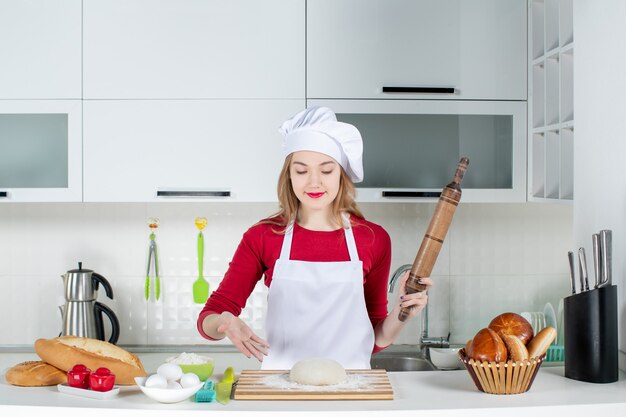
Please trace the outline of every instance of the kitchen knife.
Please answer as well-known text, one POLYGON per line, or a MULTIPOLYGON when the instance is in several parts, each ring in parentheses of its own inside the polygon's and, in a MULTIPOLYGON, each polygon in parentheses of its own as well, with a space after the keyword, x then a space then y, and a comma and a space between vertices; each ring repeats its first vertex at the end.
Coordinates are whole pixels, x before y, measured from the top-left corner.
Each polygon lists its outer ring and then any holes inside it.
POLYGON ((574 254, 572 251, 568 251, 568 258, 570 270, 570 277, 572 294, 576 294, 575 277, 574 254))
POLYGON ((580 247, 578 253, 579 263, 580 283, 581 287, 581 291, 589 291, 588 276, 588 271, 586 261, 586 256, 584 247, 580 247))
POLYGON ((599 285, 599 287, 609 286, 612 285, 612 272, 611 268, 612 260, 612 230, 600 230, 600 247, 601 255, 602 275, 602 279, 599 285))
POLYGON ((600 242, 600 235, 597 233, 592 235, 593 254, 594 267, 595 283, 594 288, 598 288, 601 278, 602 271, 601 266, 600 242))

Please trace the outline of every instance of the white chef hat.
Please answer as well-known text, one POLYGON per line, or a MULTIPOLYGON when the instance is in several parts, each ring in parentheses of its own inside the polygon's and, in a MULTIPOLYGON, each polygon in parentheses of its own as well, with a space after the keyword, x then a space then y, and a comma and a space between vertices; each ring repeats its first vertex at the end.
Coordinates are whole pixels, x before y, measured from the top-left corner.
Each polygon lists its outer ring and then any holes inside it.
POLYGON ((344 169, 354 183, 361 182, 363 178, 363 168, 362 159, 363 147, 361 135, 357 128, 353 125, 337 121, 335 114, 331 109, 324 107, 312 107, 302 111, 283 123, 279 130, 283 137, 283 149, 285 157, 294 152, 304 150, 313 151, 323 153, 335 159, 344 169))

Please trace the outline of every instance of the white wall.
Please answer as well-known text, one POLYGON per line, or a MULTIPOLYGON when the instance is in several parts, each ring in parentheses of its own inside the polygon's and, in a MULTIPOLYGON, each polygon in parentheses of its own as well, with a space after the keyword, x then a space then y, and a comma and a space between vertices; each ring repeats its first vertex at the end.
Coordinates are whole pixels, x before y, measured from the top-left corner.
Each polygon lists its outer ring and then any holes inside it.
MULTIPOLYGON (((76 267, 77 262, 104 275, 112 284, 115 297, 113 302, 107 301, 102 290, 98 299, 112 307, 122 322, 120 344, 195 344, 204 342, 196 333, 195 319, 202 306, 192 304, 191 287, 197 275, 195 216, 206 216, 209 220, 205 233, 205 276, 209 279, 212 290, 216 288, 244 231, 257 220, 272 213, 276 207, 272 204, 200 204, 196 203, 128 204, 60 204, 1 204, 0 210, 0 345, 30 345, 37 337, 55 337, 60 330, 60 315, 56 306, 63 304, 61 273, 76 267), (156 233, 161 259, 163 298, 158 302, 146 302, 143 296, 149 230, 145 222, 149 216, 160 217, 161 225, 156 233)), ((460 204, 433 273, 436 283, 431 293, 431 335, 440 336, 452 332, 452 341, 463 344, 496 315, 505 311, 541 311, 548 300, 556 307, 560 298, 567 295, 568 281, 566 253, 572 240, 572 206, 533 204, 460 204)), ((362 208, 367 218, 384 226, 391 235, 393 247, 392 270, 403 264, 412 263, 434 210, 434 204, 364 204, 362 208)), ((248 303, 244 317, 262 334, 266 292, 260 284, 248 303)), ((400 337, 398 343, 416 343, 420 332, 419 320, 413 320, 400 337)))
POLYGON ((575 167, 574 242, 576 247, 584 245, 589 251, 591 247, 591 235, 601 229, 613 229, 613 283, 618 286, 620 354, 620 369, 626 369, 626 331, 623 325, 626 314, 624 277, 626 245, 626 177, 622 169, 626 153, 626 104, 624 100, 626 93, 626 47, 626 3, 622 0, 605 0, 601 2, 589 0, 574 0, 574 32, 575 54, 574 59, 575 129, 574 161, 575 167))

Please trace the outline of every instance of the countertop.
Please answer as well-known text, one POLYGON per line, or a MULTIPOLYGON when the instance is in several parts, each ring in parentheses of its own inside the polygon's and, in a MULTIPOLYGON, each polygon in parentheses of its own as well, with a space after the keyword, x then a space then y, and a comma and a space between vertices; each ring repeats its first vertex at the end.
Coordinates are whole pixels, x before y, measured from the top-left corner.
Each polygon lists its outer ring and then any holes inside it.
MULTIPOLYGON (((337 415, 382 416, 415 416, 418 409, 419 416, 504 416, 553 416, 567 413, 568 417, 581 416, 588 417, 591 412, 612 413, 606 415, 626 415, 626 374, 620 373, 619 381, 609 384, 591 384, 564 378, 564 367, 542 367, 529 391, 519 395, 490 395, 478 391, 466 371, 393 372, 388 374, 396 398, 392 401, 231 401, 227 406, 216 403, 196 403, 189 400, 174 404, 160 404, 143 395, 137 387, 122 387, 120 394, 110 400, 95 400, 59 393, 56 387, 25 388, 8 385, 3 376, 0 385, 0 411, 2 415, 47 414, 70 416, 84 416, 87 411, 90 417, 99 416, 127 416, 132 409, 133 416, 166 416, 171 417, 172 413, 195 415, 200 412, 210 411, 212 415, 236 417, 243 416, 254 416, 258 417, 295 414, 306 416, 337 415)), ((237 353, 222 352, 209 355, 215 359, 217 376, 228 366, 234 366, 237 374, 243 369, 259 369, 258 363, 237 353)), ((24 360, 37 360, 36 354, 28 353, 1 353, 0 358, 0 369, 3 375, 9 366, 24 360)), ((152 373, 171 353, 138 353, 147 371, 152 373)))

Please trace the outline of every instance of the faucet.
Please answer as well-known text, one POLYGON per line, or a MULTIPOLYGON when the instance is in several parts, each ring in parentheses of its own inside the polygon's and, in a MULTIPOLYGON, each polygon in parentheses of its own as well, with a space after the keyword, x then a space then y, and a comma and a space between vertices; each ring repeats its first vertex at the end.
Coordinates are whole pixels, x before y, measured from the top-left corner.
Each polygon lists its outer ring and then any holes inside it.
MULTIPOLYGON (((428 347, 449 347, 450 331, 446 337, 429 337, 428 332, 428 319, 429 303, 427 303, 422 312, 421 316, 422 322, 421 321, 422 329, 419 342, 420 351, 428 347)), ((401 266, 393 273, 389 283, 388 293, 393 293, 395 285, 400 276, 402 276, 406 271, 410 271, 412 268, 412 264, 406 264, 401 266)))

